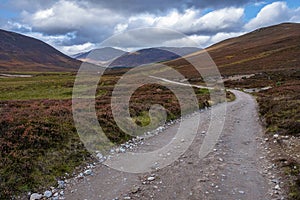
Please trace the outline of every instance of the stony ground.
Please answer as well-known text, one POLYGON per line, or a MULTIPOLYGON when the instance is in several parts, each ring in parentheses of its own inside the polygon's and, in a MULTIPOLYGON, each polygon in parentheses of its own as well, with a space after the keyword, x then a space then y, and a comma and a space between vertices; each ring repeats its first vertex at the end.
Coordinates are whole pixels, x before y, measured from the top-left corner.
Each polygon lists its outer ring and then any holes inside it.
MULTIPOLYGON (((64 195, 58 198, 88 200, 98 199, 216 199, 284 199, 285 194, 281 186, 281 180, 276 172, 276 166, 270 163, 267 159, 269 151, 267 139, 263 138, 263 130, 258 117, 256 101, 252 96, 238 91, 233 91, 237 98, 234 102, 227 103, 227 110, 225 122, 221 136, 214 147, 212 152, 207 155, 204 159, 199 159, 199 151, 204 138, 208 134, 209 122, 211 115, 210 109, 200 112, 201 119, 198 131, 194 133, 195 137, 192 143, 186 152, 179 157, 176 161, 166 167, 160 168, 159 163, 155 163, 152 172, 146 173, 129 173, 117 171, 102 164, 91 165, 87 167, 85 171, 74 178, 65 181, 64 195)), ((178 127, 178 122, 173 125, 169 124, 168 129, 160 131, 161 133, 150 138, 136 141, 115 150, 112 154, 114 159, 126 154, 124 151, 142 152, 153 151, 167 144, 174 136, 178 127)), ((187 123, 194 123, 199 114, 182 119, 187 123)), ((172 157, 172 152, 166 155, 172 157)), ((182 143, 188 142, 181 139, 182 143)), ((220 114, 220 119, 216 119, 222 121, 220 114)))

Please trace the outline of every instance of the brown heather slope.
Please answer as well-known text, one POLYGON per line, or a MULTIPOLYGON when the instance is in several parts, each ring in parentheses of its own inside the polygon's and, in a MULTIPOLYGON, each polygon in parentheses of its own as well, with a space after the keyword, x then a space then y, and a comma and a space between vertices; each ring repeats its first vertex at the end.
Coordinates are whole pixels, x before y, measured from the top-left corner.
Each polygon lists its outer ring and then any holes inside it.
POLYGON ((55 49, 49 45, 39 40, 16 33, 3 30, 0 29, 0 71, 35 71, 39 72, 46 71, 75 71, 80 67, 81 62, 71 58, 67 56, 55 49))
MULTIPOLYGON (((299 59, 300 51, 300 23, 284 23, 277 25, 259 29, 244 35, 226 40, 206 48, 206 50, 210 55, 218 67, 222 75, 247 74, 263 72, 274 71, 289 69, 299 69, 300 57, 299 59)), ((182 70, 187 77, 193 77, 194 72, 188 62, 183 59, 177 59, 172 61, 166 62, 166 64, 182 70)), ((192 57, 198 54, 194 53, 186 57, 192 57)))
POLYGON ((214 60, 219 68, 222 74, 256 73, 276 70, 293 69, 299 67, 300 57, 299 59, 300 51, 300 24, 294 23, 286 23, 256 30, 252 32, 236 38, 229 39, 214 45, 206 49, 214 60))

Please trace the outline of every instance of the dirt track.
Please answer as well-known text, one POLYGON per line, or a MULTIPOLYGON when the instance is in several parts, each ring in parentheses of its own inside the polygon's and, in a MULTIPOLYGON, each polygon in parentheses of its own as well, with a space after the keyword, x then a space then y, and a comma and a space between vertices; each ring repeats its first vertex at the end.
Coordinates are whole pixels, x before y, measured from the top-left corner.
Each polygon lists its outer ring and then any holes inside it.
MULTIPOLYGON (((211 113, 209 109, 200 113, 201 119, 198 130, 193 141, 188 150, 169 166, 157 170, 150 173, 136 174, 121 172, 102 165, 97 165, 93 170, 93 175, 78 180, 72 179, 65 190, 65 199, 79 200, 110 199, 148 199, 193 199, 197 200, 202 199, 224 199, 228 200, 235 199, 264 200, 277 198, 269 196, 273 188, 271 181, 267 177, 265 169, 269 161, 262 159, 266 157, 262 147, 263 135, 257 112, 257 105, 255 99, 251 96, 242 92, 233 90, 232 92, 236 95, 236 100, 227 104, 227 110, 224 128, 221 135, 212 152, 203 159, 199 159, 199 151, 208 128, 211 113), (154 180, 147 180, 150 176, 154 176, 154 180)), ((173 137, 178 125, 173 125, 162 133, 149 139, 145 140, 143 145, 139 146, 135 151, 140 152, 152 151, 168 143, 173 137)), ((191 116, 191 118, 185 119, 187 123, 194 123, 195 117, 191 116)))

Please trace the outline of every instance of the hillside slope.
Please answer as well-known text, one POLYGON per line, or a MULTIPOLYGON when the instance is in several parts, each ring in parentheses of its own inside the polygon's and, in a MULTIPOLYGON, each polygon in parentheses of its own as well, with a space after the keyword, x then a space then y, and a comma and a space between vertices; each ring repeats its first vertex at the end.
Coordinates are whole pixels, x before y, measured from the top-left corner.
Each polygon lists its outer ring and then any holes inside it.
MULTIPOLYGON (((300 51, 300 23, 284 23, 278 25, 262 28, 238 37, 229 39, 213 45, 205 49, 206 50, 219 68, 222 75, 245 74, 273 71, 288 69, 294 69, 299 68, 300 58, 299 59, 300 51)), ((185 71, 186 76, 192 76, 195 71, 188 69, 189 63, 182 59, 178 59, 165 63, 169 65, 177 67, 185 71)), ((187 56, 192 57, 202 52, 200 51, 187 56)))
POLYGON ((239 37, 226 40, 207 48, 207 50, 216 63, 222 73, 228 74, 235 73, 255 73, 264 71, 268 71, 288 69, 299 67, 300 57, 299 59, 300 51, 300 24, 292 23, 286 23, 259 29, 239 37))
POLYGON ((78 69, 81 63, 81 62, 71 58, 67 56, 55 49, 49 45, 39 40, 16 33, 3 30, 0 30, 0 71, 74 71, 78 69))

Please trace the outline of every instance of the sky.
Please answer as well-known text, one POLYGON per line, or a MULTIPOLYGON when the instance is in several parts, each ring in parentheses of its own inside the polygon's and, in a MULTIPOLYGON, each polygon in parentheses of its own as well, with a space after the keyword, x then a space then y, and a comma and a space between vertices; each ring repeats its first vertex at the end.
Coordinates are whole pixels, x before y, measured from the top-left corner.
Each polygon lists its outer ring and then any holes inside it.
POLYGON ((293 22, 300 23, 300 0, 275 1, 267 0, 195 0, 0 0, 0 29, 16 32, 39 39, 51 45, 66 54, 71 55, 89 50, 100 46, 102 42, 114 35, 118 34, 122 36, 122 44, 117 47, 128 50, 150 46, 190 46, 186 40, 191 40, 195 42, 196 46, 203 48, 225 39, 238 36, 262 27, 273 25, 285 22, 293 22), (160 27, 159 31, 153 29, 149 29, 138 34, 134 34, 128 31, 145 27, 160 27), (164 32, 164 29, 172 30, 182 33, 175 36, 168 31, 164 32))

